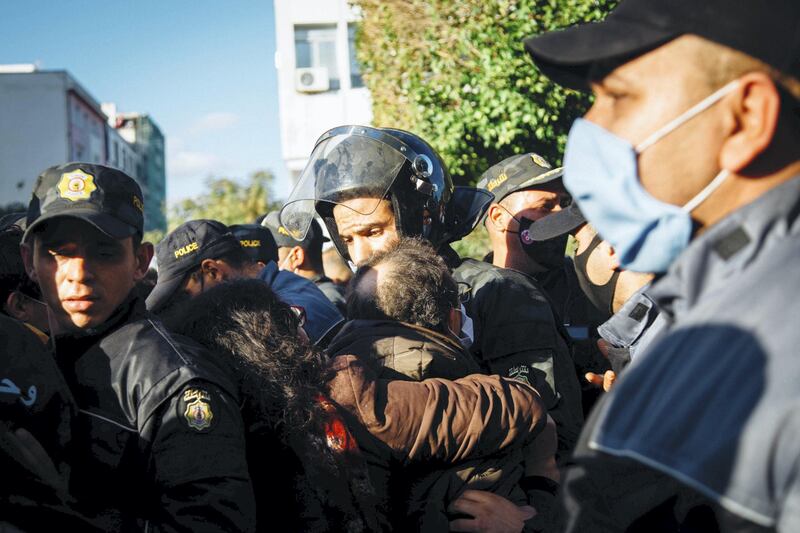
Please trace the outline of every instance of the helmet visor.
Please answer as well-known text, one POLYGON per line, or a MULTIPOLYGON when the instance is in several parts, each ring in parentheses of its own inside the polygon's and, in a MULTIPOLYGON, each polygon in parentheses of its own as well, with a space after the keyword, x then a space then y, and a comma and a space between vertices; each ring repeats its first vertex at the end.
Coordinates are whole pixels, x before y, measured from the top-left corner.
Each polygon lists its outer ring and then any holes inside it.
POLYGON ((299 240, 304 239, 316 211, 316 206, 320 202, 343 206, 362 215, 369 215, 375 211, 386 196, 405 162, 409 160, 407 147, 395 139, 372 128, 346 127, 332 130, 317 143, 297 183, 280 213, 280 222, 293 238, 299 240))

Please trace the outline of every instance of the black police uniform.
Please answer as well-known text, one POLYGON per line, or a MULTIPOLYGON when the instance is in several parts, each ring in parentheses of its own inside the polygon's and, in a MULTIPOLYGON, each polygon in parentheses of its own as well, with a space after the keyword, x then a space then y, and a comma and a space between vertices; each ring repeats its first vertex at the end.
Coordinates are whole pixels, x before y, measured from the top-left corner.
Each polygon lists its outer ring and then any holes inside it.
POLYGON ((254 499, 245 456, 244 430, 235 387, 211 362, 203 349, 188 340, 168 334, 158 319, 144 310, 144 302, 133 296, 97 331, 81 336, 59 337, 55 339, 57 359, 75 395, 80 410, 79 433, 85 441, 74 465, 72 489, 86 512, 97 515, 104 530, 195 531, 227 530, 252 531, 255 525, 254 499))
MULTIPOLYGON (((252 531, 255 526, 254 498, 245 456, 244 427, 233 387, 202 350, 165 332, 160 322, 146 312, 135 287, 109 318, 96 328, 86 328, 54 338, 57 362, 80 410, 72 431, 75 452, 71 457, 70 493, 78 500, 76 506, 104 531, 252 531)), ((144 207, 140 186, 131 178, 115 168, 77 162, 49 168, 38 177, 28 209, 25 242, 45 224, 67 216, 80 219, 119 241, 142 233, 144 207)))
MULTIPOLYGON (((579 377, 588 372, 602 374, 611 368, 608 361, 600 352, 597 346, 597 341, 600 337, 597 328, 609 317, 594 306, 582 291, 577 279, 573 262, 570 258, 565 258, 563 266, 533 275, 543 292, 549 299, 557 318, 563 325, 569 336, 572 346, 572 357, 579 377)), ((588 412, 600 393, 598 388, 578 378, 582 390, 584 412, 588 412)))
POLYGON ((3 478, 0 491, 0 532, 10 527, 25 531, 40 531, 51 527, 55 523, 68 530, 95 531, 94 526, 74 509, 74 501, 67 490, 70 471, 70 447, 74 420, 78 410, 64 379, 51 355, 41 341, 21 323, 0 314, 0 426, 0 468, 3 478))
MULTIPOLYGON (((559 460, 564 459, 577 440, 583 421, 581 393, 567 339, 560 332, 560 327, 544 294, 533 278, 514 270, 501 268, 473 259, 465 259, 453 269, 454 279, 468 287, 469 295, 464 303, 467 313, 474 321, 475 336, 471 351, 486 372, 525 381, 537 390, 558 427, 558 442, 559 460)), ((450 250, 446 257, 451 261, 455 253, 450 250)))

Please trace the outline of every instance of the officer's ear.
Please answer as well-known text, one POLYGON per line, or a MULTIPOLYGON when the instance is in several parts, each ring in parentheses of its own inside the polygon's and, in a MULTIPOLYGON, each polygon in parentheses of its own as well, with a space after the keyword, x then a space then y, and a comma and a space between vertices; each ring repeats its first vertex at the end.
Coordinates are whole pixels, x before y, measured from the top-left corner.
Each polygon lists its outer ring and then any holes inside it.
POLYGON ((134 250, 134 254, 136 262, 136 267, 134 275, 135 282, 138 282, 144 278, 149 268, 149 266, 154 254, 154 248, 152 243, 147 242, 143 242, 134 250))
POLYGON ((289 261, 291 270, 299 268, 304 264, 306 257, 305 251, 302 247, 298 246, 294 246, 289 253, 290 258, 289 261))
MULTIPOLYGON (((30 241, 25 243, 20 243, 20 252, 25 270, 29 278, 38 284, 38 277, 34 268, 33 261, 33 246, 30 241)), ((32 241, 35 241, 35 235, 32 241)))
POLYGON ((767 150, 775 137, 781 111, 781 97, 775 84, 765 72, 752 72, 742 76, 739 80, 739 87, 726 99, 727 125, 730 131, 723 143, 719 158, 720 166, 733 172, 739 172, 749 166, 762 154, 767 150))
POLYGON ((211 279, 217 281, 222 281, 225 279, 223 270, 221 267, 221 262, 214 259, 203 259, 200 265, 200 271, 202 276, 207 276, 211 279))
POLYGON ((495 231, 504 231, 507 225, 505 219, 506 215, 506 211, 497 203, 492 203, 487 213, 487 222, 492 225, 492 229, 495 231))
POLYGON ((32 315, 30 312, 31 301, 28 297, 16 290, 9 293, 7 298, 3 305, 3 309, 7 314, 16 319, 23 322, 30 322, 32 315))

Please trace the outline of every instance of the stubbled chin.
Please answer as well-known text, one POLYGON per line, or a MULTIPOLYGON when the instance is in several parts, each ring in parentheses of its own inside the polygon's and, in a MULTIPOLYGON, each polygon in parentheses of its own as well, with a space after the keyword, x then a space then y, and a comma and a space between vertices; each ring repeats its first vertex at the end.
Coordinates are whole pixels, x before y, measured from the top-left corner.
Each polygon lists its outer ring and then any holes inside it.
POLYGON ((84 313, 66 313, 57 320, 59 333, 75 333, 90 328, 96 327, 102 324, 104 320, 99 320, 96 316, 84 313))

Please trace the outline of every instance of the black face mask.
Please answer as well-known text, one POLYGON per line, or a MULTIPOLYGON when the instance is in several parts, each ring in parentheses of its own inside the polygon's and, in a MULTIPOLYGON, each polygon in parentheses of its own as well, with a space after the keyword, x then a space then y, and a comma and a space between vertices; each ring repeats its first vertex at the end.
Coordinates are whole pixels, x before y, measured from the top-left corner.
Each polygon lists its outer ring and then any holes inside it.
POLYGON ((534 262, 541 266, 545 270, 551 270, 563 267, 568 238, 568 234, 561 235, 544 241, 534 241, 529 234, 529 228, 536 221, 523 217, 519 222, 519 232, 508 232, 511 233, 518 233, 519 239, 523 249, 534 262))
POLYGON ((607 282, 602 285, 598 285, 590 281, 586 273, 587 269, 588 259, 592 253, 603 240, 597 233, 586 249, 580 254, 576 254, 574 258, 574 266, 579 285, 588 298, 596 308, 610 316, 614 314, 613 307, 613 300, 618 278, 620 274, 619 270, 615 271, 607 282))

